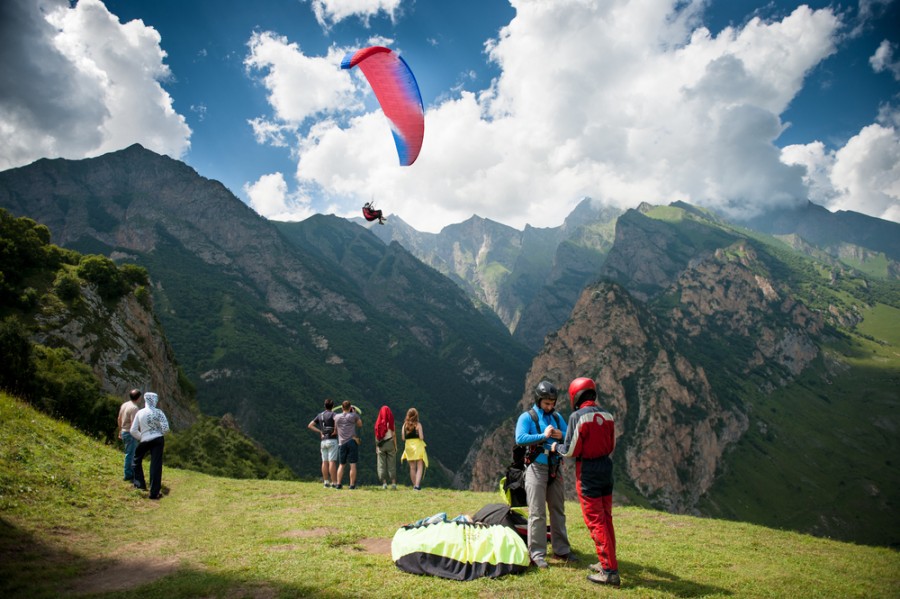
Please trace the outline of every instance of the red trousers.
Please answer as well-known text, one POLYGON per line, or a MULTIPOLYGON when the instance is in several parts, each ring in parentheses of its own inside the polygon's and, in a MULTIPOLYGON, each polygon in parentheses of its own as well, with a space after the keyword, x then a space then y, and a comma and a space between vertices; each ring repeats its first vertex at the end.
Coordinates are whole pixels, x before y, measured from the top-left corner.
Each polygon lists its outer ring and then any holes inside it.
POLYGON ((612 517, 612 495, 606 495, 598 497, 586 497, 582 495, 581 481, 579 476, 576 480, 576 488, 584 520, 592 539, 595 544, 600 565, 606 570, 618 570, 618 564, 616 556, 616 547, 615 534, 612 517))

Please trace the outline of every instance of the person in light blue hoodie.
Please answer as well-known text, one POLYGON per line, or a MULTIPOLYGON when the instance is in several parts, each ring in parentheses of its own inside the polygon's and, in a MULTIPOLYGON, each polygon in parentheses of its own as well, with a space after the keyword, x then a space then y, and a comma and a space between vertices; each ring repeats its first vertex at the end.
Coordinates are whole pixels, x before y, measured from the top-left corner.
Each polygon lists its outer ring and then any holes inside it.
POLYGON ((527 543, 532 562, 539 568, 547 568, 547 521, 549 516, 551 542, 555 557, 567 562, 578 561, 571 552, 566 525, 564 484, 561 466, 561 456, 551 449, 553 443, 564 440, 567 430, 567 422, 556 412, 557 388, 548 381, 540 381, 535 390, 535 405, 519 416, 516 426, 515 444, 528 447, 526 453, 525 488, 529 513, 527 543))
POLYGON ((160 499, 164 446, 164 436, 169 430, 169 425, 165 414, 157 407, 159 401, 158 394, 151 392, 144 393, 145 407, 138 411, 131 425, 130 433, 139 443, 135 451, 133 469, 134 476, 133 483, 137 489, 147 489, 142 465, 143 457, 150 452, 150 477, 149 498, 153 500, 160 499))

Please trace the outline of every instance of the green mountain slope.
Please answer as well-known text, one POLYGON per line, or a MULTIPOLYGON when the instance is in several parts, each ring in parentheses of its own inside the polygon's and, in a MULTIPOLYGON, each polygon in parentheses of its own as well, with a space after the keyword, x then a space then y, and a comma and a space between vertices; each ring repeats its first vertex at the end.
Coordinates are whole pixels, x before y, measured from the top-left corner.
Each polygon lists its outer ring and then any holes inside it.
POLYGON ((184 371, 196 387, 198 403, 205 414, 216 417, 232 414, 237 425, 300 475, 314 477, 320 472, 318 438, 305 428, 329 396, 338 404, 345 399, 362 408, 364 420, 361 476, 363 481, 375 479, 372 427, 379 407, 388 404, 400 419, 409 407, 419 407, 433 463, 425 484, 467 484, 461 468, 475 439, 520 397, 527 355, 495 321, 476 310, 457 288, 443 284, 439 275, 396 247, 383 255, 384 245, 361 242, 351 245, 360 264, 379 263, 369 286, 354 278, 361 268, 342 269, 322 252, 335 234, 338 245, 366 231, 344 220, 340 226, 313 227, 303 244, 287 240, 274 224, 260 217, 217 182, 206 180, 184 164, 136 146, 83 161, 46 160, 0 173, 0 204, 47 224, 61 245, 108 255, 144 266, 149 273, 156 311, 184 371), (396 309, 382 310, 382 301, 389 296, 396 309))
POLYGON ((169 448, 170 463, 224 476, 291 479, 290 470, 234 427, 199 415, 192 389, 177 364, 152 310, 146 271, 131 264, 119 266, 100 256, 87 256, 49 244, 50 230, 25 217, 15 218, 0 208, 0 351, 0 388, 16 393, 47 413, 63 419, 89 434, 117 444, 116 415, 127 390, 135 387, 159 393, 173 431, 169 448))
POLYGON ((391 561, 388 546, 396 528, 437 512, 471 513, 498 498, 495 494, 430 489, 420 493, 365 488, 354 492, 328 490, 315 483, 223 479, 172 468, 163 469, 164 498, 154 503, 118 480, 119 454, 0 392, 0 591, 4 597, 132 596, 169 598, 257 596, 274 597, 403 597, 414 596, 483 597, 488 596, 545 597, 549 588, 565 597, 604 594, 649 598, 704 597, 895 597, 900 591, 900 558, 896 551, 855 545, 751 525, 620 507, 614 509, 622 585, 620 590, 600 589, 585 580, 587 563, 593 562, 592 545, 574 502, 567 503, 570 541, 583 562, 581 568, 552 562, 551 568, 496 580, 482 579, 467 583, 403 574, 391 561))
MULTIPOLYGON (((718 401, 747 415, 750 426, 719 463, 716 481, 696 506, 700 513, 783 527, 863 542, 890 545, 900 544, 900 518, 895 508, 900 499, 900 480, 891 458, 900 454, 900 443, 896 435, 900 402, 900 339, 896 333, 900 314, 900 284, 878 279, 830 260, 822 260, 797 251, 773 237, 738 228, 679 206, 648 208, 644 217, 630 213, 622 225, 653 231, 657 244, 667 248, 673 269, 655 279, 649 277, 635 284, 620 272, 619 280, 648 296, 647 306, 670 330, 679 353, 706 372, 718 401), (766 296, 753 301, 757 281, 766 296), (739 279, 741 272, 753 277, 739 279)), ((639 259, 654 261, 654 256, 646 255, 639 259)))
POLYGON ((438 234, 417 232, 397 217, 392 217, 385 226, 368 226, 385 244, 397 241, 418 258, 455 282, 477 303, 489 306, 518 340, 534 352, 539 351, 545 336, 565 321, 583 287, 595 279, 613 242, 615 221, 621 210, 586 199, 580 202, 561 226, 541 228, 526 225, 523 232, 476 215, 461 223, 447 225, 438 234))

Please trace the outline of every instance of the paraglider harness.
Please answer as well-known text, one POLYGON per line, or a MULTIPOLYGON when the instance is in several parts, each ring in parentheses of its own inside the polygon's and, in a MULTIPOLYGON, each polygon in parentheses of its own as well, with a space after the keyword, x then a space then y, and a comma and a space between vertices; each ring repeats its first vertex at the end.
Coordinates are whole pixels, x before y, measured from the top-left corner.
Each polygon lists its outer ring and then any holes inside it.
POLYGON ((364 218, 368 221, 373 221, 378 220, 380 224, 383 224, 383 214, 381 210, 376 210, 372 202, 368 202, 363 206, 362 210, 364 218))
MULTIPOLYGON (((527 506, 524 478, 527 467, 536 460, 539 455, 546 454, 550 457, 549 452, 543 448, 543 440, 530 445, 514 445, 512 452, 512 461, 507 468, 505 480, 503 485, 504 491, 509 493, 510 507, 522 507, 527 506)), ((554 461, 548 458, 550 485, 556 479, 562 459, 554 461)), ((534 408, 530 408, 528 412, 536 428, 540 433, 538 417, 534 408)), ((554 410, 552 414, 558 429, 562 429, 561 415, 554 410)))

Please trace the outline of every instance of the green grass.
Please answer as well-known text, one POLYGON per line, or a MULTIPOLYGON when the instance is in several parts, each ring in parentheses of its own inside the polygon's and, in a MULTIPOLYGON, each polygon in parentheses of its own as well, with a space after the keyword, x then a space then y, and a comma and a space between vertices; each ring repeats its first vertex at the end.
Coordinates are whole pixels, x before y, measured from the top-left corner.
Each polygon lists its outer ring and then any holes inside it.
POLYGON ((892 352, 895 356, 900 355, 900 320, 900 309, 882 304, 877 304, 864 313, 864 320, 857 327, 857 331, 872 338, 877 339, 881 342, 894 347, 892 352))
MULTIPOLYGON (((170 492, 159 502, 151 502, 121 481, 121 454, 0 393, 0 595, 7 597, 53 597, 80 594, 107 597, 410 597, 527 597, 600 595, 642 597, 895 597, 900 595, 900 555, 891 549, 860 546, 747 524, 673 515, 636 508, 616 508, 614 512, 623 587, 618 591, 596 587, 585 580, 586 569, 560 566, 496 580, 482 579, 467 583, 405 574, 394 566, 389 555, 368 550, 374 540, 389 541, 398 527, 437 512, 470 513, 498 499, 498 495, 433 489, 384 491, 379 488, 336 491, 321 488, 318 483, 224 479, 172 468, 164 470, 163 484, 170 492), (111 582, 129 578, 138 581, 130 588, 116 587, 111 582)), ((574 550, 586 564, 596 559, 576 503, 568 503, 569 533, 574 550)))

